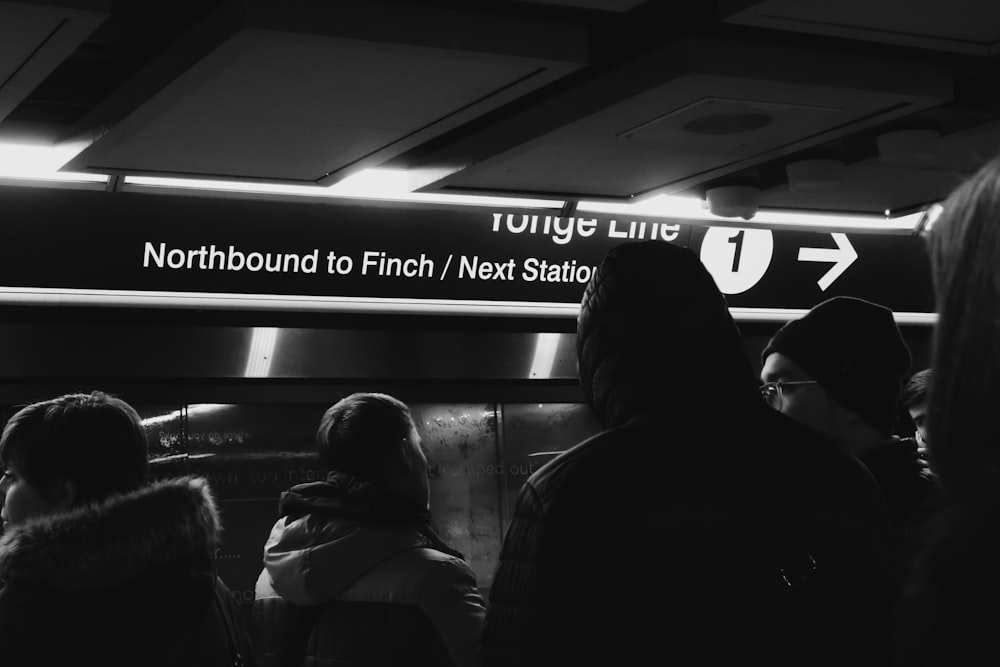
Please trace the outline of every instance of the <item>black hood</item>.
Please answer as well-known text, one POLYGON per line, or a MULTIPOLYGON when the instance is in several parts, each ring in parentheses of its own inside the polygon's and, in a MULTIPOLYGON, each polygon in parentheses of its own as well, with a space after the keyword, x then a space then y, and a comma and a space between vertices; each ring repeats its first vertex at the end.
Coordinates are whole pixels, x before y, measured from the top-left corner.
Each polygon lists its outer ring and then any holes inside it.
POLYGON ((618 426, 640 413, 654 411, 680 414, 725 403, 760 403, 758 383, 725 300, 709 273, 691 250, 660 241, 625 243, 609 251, 587 286, 582 300, 577 333, 577 355, 579 376, 586 399, 606 429, 618 426))

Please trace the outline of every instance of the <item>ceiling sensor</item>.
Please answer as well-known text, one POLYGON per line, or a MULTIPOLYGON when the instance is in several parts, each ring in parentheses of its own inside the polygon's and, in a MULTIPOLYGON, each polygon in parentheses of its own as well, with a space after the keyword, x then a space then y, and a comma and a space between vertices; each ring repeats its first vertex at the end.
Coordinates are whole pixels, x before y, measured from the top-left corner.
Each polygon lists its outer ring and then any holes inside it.
POLYGON ((761 194, 759 188, 752 186, 744 186, 735 185, 712 188, 706 191, 706 200, 711 214, 722 217, 739 217, 749 221, 757 213, 761 194))

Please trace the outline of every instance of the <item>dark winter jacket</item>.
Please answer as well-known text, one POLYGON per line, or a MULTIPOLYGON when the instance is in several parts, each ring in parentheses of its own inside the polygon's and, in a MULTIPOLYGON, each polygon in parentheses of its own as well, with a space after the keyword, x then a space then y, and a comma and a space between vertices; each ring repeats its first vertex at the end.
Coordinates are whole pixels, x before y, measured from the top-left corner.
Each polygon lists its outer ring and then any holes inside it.
POLYGON ((865 467, 818 434, 771 409, 763 402, 738 332, 711 277, 691 252, 660 242, 621 245, 609 254, 584 295, 578 327, 578 364, 583 391, 606 430, 568 450, 535 473, 521 489, 490 594, 482 660, 487 667, 590 664, 729 665, 885 665, 889 626, 888 521, 879 490, 865 467))
MULTIPOLYGON (((37 518, 9 530, 0 543, 0 664, 20 667, 82 665, 164 667, 232 667, 225 617, 238 624, 236 600, 214 573, 212 558, 221 530, 218 513, 206 480, 190 477, 158 482, 133 493, 71 511, 37 518), (217 588, 222 600, 216 603, 217 588)), ((237 627, 243 655, 253 657, 245 634, 237 627)))
POLYGON ((383 492, 369 484, 339 473, 331 473, 327 481, 298 485, 282 495, 279 518, 264 548, 264 568, 257 582, 254 616, 257 625, 261 662, 266 667, 286 667, 302 665, 352 666, 473 666, 480 645, 485 606, 472 571, 459 554, 443 544, 429 526, 430 514, 407 499, 383 492))
POLYGON ((886 497, 891 520, 909 530, 914 529, 927 517, 931 505, 938 492, 938 483, 926 461, 921 457, 916 439, 893 436, 885 445, 863 452, 858 457, 872 473, 886 497))
POLYGON ((884 445, 861 453, 858 457, 874 476, 885 497, 890 514, 893 537, 893 553, 900 579, 904 578, 913 555, 920 547, 921 529, 931 515, 938 493, 938 482, 925 460, 921 457, 916 440, 912 438, 900 438, 895 436, 884 445))

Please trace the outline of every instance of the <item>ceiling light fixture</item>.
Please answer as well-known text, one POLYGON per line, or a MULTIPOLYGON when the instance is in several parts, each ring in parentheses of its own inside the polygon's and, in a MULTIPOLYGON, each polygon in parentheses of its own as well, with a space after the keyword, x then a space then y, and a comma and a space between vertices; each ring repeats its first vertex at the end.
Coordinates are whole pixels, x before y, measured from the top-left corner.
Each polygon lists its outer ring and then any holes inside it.
MULTIPOLYGON (((409 192, 413 180, 405 170, 370 169, 364 170, 329 187, 306 185, 162 177, 124 176, 124 190, 142 191, 147 188, 285 195, 291 196, 368 199, 423 203, 520 208, 549 208, 561 210, 566 202, 558 200, 488 196, 409 192)), ((80 145, 45 146, 0 142, 0 179, 106 183, 108 175, 57 171, 79 151, 80 145)), ((883 231, 912 231, 924 212, 897 217, 830 214, 800 211, 757 209, 751 223, 763 226, 781 225, 804 228, 841 229, 865 229, 883 231)), ((580 212, 660 217, 711 222, 732 222, 731 216, 718 215, 700 198, 666 195, 658 195, 639 202, 614 202, 580 201, 575 209, 580 212)), ((749 213, 749 208, 743 208, 742 213, 749 213)))
POLYGON ((536 344, 533 356, 531 368, 529 374, 529 379, 545 379, 550 378, 561 336, 559 333, 538 333, 536 339, 536 344))
MULTIPOLYGON (((827 230, 834 229, 853 230, 904 231, 911 232, 921 217, 921 212, 893 218, 880 215, 856 215, 775 209, 759 209, 750 222, 751 226, 770 227, 775 226, 827 230)), ((733 225, 733 219, 714 214, 706 208, 703 201, 697 198, 668 195, 660 195, 635 203, 580 201, 577 207, 578 212, 605 213, 630 216, 637 218, 644 216, 670 218, 682 221, 715 222, 733 225)))
POLYGON ((83 149, 86 145, 78 143, 67 143, 56 145, 37 145, 0 142, 0 178, 9 178, 13 179, 76 182, 107 182, 108 175, 58 171, 61 166, 65 164, 83 149))
POLYGON ((366 169, 346 178, 331 186, 299 185, 181 178, 125 176, 125 185, 142 187, 210 190, 226 192, 241 192, 257 194, 271 194, 326 198, 345 198, 425 203, 525 208, 546 208, 561 209, 565 203, 561 200, 410 192, 412 182, 407 170, 385 169, 366 169))
POLYGON ((271 327, 254 327, 244 373, 244 377, 268 377, 275 350, 278 333, 278 329, 271 327))

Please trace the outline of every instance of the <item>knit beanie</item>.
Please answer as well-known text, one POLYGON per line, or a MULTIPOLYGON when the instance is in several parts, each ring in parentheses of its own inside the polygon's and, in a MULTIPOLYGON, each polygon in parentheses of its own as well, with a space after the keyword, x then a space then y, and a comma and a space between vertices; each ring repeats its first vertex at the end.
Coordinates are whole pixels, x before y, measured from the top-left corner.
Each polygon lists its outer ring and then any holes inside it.
POLYGON ((897 401, 911 363, 911 354, 896 324, 891 310, 875 303, 852 297, 834 297, 815 306, 802 318, 788 322, 772 337, 762 354, 762 361, 775 352, 785 355, 821 384, 832 397, 886 435, 891 434, 895 420, 897 401))

